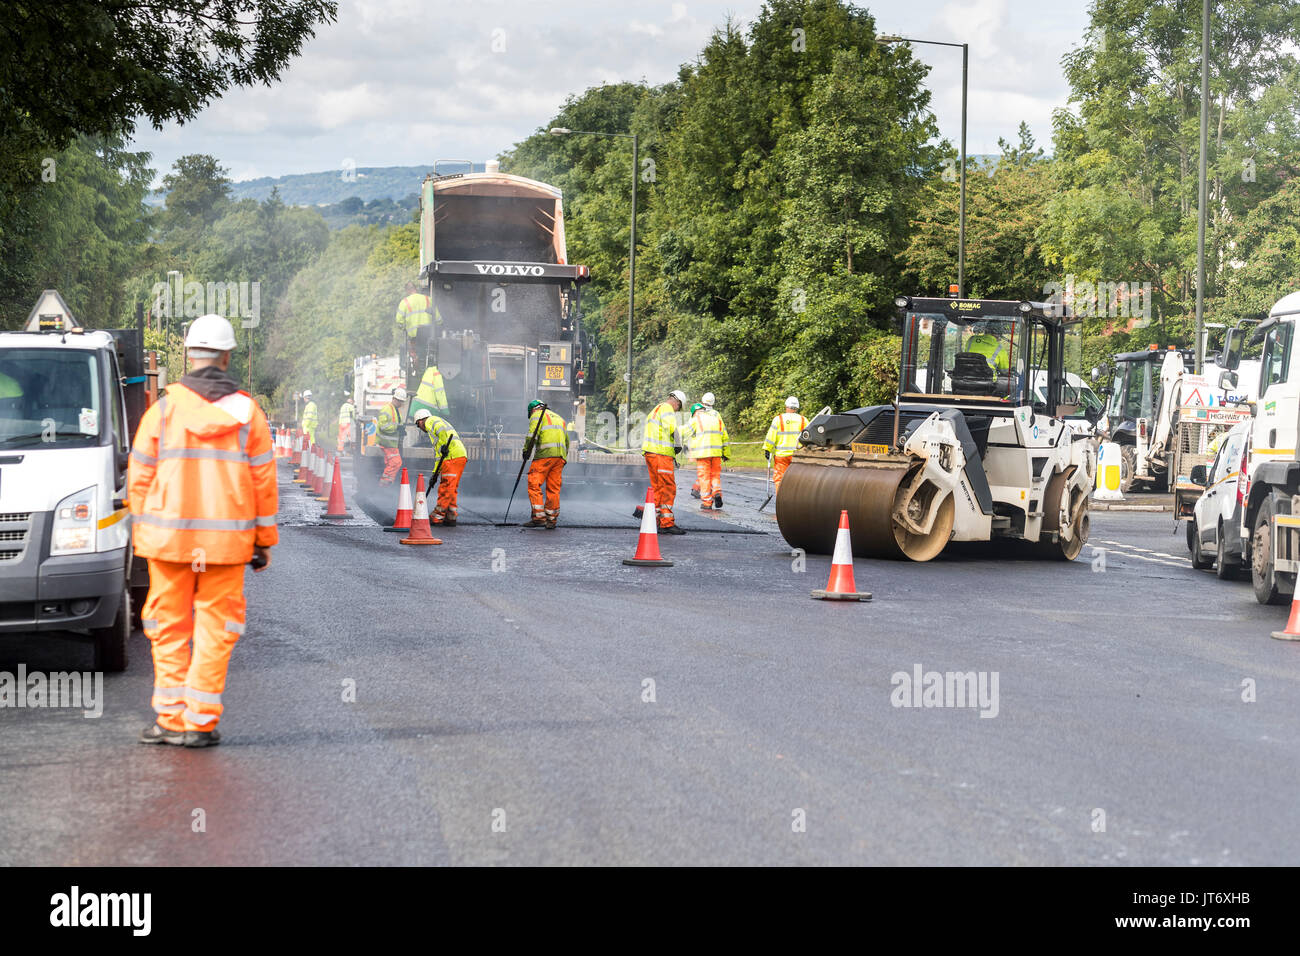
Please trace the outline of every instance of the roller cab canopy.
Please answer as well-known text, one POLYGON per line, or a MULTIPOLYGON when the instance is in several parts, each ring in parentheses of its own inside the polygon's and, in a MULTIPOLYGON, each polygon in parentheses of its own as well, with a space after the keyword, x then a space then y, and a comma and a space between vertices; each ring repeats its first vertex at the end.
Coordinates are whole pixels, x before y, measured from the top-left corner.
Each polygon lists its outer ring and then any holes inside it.
POLYGON ((1082 325, 1063 304, 1031 301, 909 297, 904 295, 895 301, 902 315, 903 345, 899 392, 899 404, 946 405, 1009 414, 1015 408, 1032 405, 1053 414, 1057 408, 1078 405, 1077 387, 1070 384, 1067 373, 1082 373, 1082 325))

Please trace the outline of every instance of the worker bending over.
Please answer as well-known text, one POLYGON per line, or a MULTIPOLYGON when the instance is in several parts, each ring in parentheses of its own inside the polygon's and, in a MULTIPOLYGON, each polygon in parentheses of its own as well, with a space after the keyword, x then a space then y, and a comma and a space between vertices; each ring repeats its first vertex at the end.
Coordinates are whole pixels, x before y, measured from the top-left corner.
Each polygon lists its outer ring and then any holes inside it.
MULTIPOLYGON (((467 463, 466 449, 458 434, 450 423, 425 409, 419 409, 414 416, 414 424, 427 434, 437 453, 434 471, 441 476, 437 494, 437 502, 430 519, 432 524, 453 527, 457 524, 457 503, 459 483, 467 463)), ((430 491, 432 494, 432 477, 430 491)))
POLYGON ((570 442, 565 421, 562 417, 546 408, 542 402, 535 400, 528 404, 529 424, 522 455, 526 462, 531 454, 535 456, 529 471, 528 490, 533 517, 523 527, 544 527, 551 530, 556 528, 559 510, 563 468, 567 461, 570 442))
POLYGON ((797 397, 791 396, 786 399, 784 412, 774 417, 768 430, 762 447, 766 457, 773 470, 774 494, 779 491, 781 481, 792 460, 793 455, 798 445, 799 436, 807 426, 807 420, 799 411, 800 404, 797 397))
POLYGON ((141 419, 129 461, 128 496, 135 554, 148 560, 151 585, 141 613, 143 630, 152 645, 155 679, 151 703, 158 717, 140 736, 141 742, 200 747, 216 745, 229 659, 235 644, 245 630, 244 565, 254 559, 256 571, 270 565, 269 549, 278 542, 276 465, 267 420, 252 398, 227 374, 236 339, 228 320, 211 313, 195 319, 184 340, 192 371, 170 386, 141 419))
POLYGON ((703 395, 700 403, 692 406, 692 417, 681 430, 681 437, 686 446, 689 456, 696 464, 702 510, 723 508, 720 480, 722 462, 729 459, 729 435, 720 414, 714 409, 715 396, 710 392, 703 395))
POLYGON ((685 405, 685 393, 675 389, 666 401, 662 402, 653 409, 646 419, 642 449, 647 465, 658 518, 658 531, 669 534, 685 534, 684 530, 676 525, 673 510, 676 492, 675 473, 675 456, 681 452, 676 414, 685 405))
POLYGON ((381 407, 377 415, 376 426, 377 442, 383 453, 385 460, 385 468, 380 481, 380 485, 388 485, 394 482, 402 465, 402 461, 399 450, 401 435, 400 431, 403 420, 403 405, 408 397, 405 388, 398 386, 393 391, 390 401, 381 407))

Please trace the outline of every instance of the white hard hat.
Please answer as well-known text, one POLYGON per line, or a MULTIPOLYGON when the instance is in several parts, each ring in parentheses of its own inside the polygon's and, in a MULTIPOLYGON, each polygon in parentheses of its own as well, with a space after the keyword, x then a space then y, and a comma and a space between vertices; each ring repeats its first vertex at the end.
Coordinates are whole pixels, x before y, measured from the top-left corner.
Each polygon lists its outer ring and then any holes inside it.
POLYGON ((414 414, 414 422, 417 424, 426 419, 433 417, 431 412, 428 409, 422 408, 414 414))
POLYGON ((302 395, 304 398, 309 399, 311 398, 313 394, 311 390, 308 389, 303 391, 302 395))
POLYGON ((798 410, 800 406, 799 399, 794 396, 789 396, 785 402, 785 407, 798 410))
POLYGON ((213 352, 233 351, 237 344, 233 328, 226 318, 217 314, 206 314, 197 318, 191 323, 184 342, 185 348, 213 352))
POLYGON ((685 405, 686 401, 686 395, 681 390, 674 390, 669 393, 671 397, 677 399, 680 404, 685 405))
POLYGON ((392 397, 396 400, 401 401, 405 401, 408 397, 406 389, 400 386, 394 389, 392 397))
POLYGON ((716 398, 712 392, 706 392, 701 397, 701 403, 707 407, 713 407, 716 398))

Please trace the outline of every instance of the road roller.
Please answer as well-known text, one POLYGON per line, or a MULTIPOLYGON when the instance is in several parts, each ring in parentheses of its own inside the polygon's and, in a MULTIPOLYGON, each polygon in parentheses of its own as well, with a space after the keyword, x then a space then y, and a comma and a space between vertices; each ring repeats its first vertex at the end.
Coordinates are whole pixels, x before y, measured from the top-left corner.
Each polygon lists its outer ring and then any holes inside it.
POLYGON ((836 413, 826 407, 809 422, 776 496, 776 516, 782 536, 793 547, 824 554, 833 552, 840 511, 848 511, 854 555, 927 561, 941 554, 950 542, 1017 542, 1016 553, 1063 560, 1075 560, 1089 537, 1088 499, 1095 482, 1097 446, 1089 428, 1075 427, 1097 416, 1074 384, 1082 370, 1082 325, 1061 302, 898 297, 903 342, 898 392, 892 404, 836 413))

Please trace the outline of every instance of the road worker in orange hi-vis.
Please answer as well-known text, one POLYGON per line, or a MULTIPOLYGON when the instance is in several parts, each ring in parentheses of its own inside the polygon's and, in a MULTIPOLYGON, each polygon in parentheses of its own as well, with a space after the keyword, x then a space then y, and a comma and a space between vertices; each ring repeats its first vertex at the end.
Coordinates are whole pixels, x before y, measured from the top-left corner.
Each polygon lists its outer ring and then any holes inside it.
POLYGON ((799 436, 808 424, 807 420, 799 411, 800 404, 797 397, 791 396, 786 399, 784 412, 774 417, 766 434, 762 448, 773 470, 774 494, 778 492, 784 474, 791 463, 793 455, 798 446, 799 436))
POLYGON ((715 408, 714 393, 708 392, 701 397, 701 402, 692 407, 692 416, 680 431, 680 436, 688 451, 688 456, 696 463, 702 510, 719 509, 723 507, 720 477, 722 461, 729 460, 730 439, 724 422, 715 408))
POLYGON ((656 406, 646 419, 642 449, 647 464, 658 520, 658 531, 669 534, 685 534, 684 530, 677 526, 673 510, 676 492, 675 469, 675 456, 682 451, 676 415, 684 407, 686 396, 682 391, 672 391, 667 400, 656 406))
POLYGON ((251 562, 257 572, 270 565, 269 549, 278 542, 276 468, 267 418, 227 372, 236 342, 233 328, 223 316, 212 314, 195 319, 184 340, 192 370, 167 389, 142 417, 130 458, 128 489, 135 553, 149 561, 150 589, 142 610, 143 628, 152 645, 155 677, 152 704, 158 718, 139 736, 142 742, 197 747, 217 745, 228 664, 233 647, 245 630, 244 565, 251 562))
POLYGON ((542 527, 554 531, 557 526, 563 470, 569 453, 570 443, 566 422, 560 415, 545 408, 542 402, 533 399, 527 406, 529 418, 527 438, 522 449, 523 461, 533 458, 529 471, 528 490, 532 513, 531 519, 523 527, 542 527))

